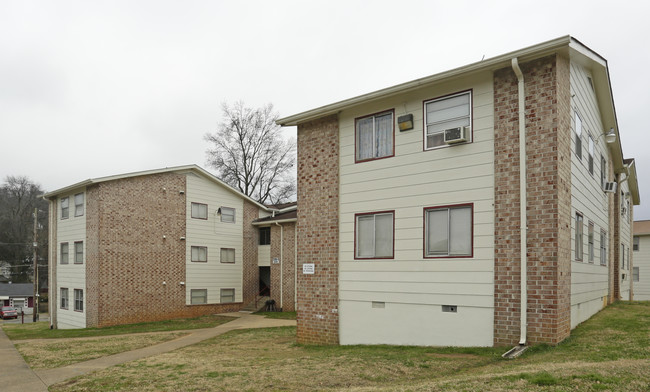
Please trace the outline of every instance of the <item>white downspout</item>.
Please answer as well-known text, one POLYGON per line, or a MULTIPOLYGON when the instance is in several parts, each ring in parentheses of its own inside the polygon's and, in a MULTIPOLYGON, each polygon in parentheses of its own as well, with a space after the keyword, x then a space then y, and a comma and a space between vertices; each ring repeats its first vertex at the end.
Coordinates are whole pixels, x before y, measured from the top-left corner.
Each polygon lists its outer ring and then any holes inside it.
POLYGON ((525 345, 527 336, 527 229, 527 198, 526 181, 527 175, 526 166, 525 101, 524 80, 522 71, 519 67, 517 58, 512 58, 512 67, 518 79, 519 141, 520 193, 520 283, 521 290, 520 319, 520 345, 525 345))
POLYGON ((283 309, 283 225, 282 225, 277 222, 274 223, 281 228, 280 250, 280 265, 279 263, 280 269, 280 309, 283 309))
POLYGON ((293 244, 294 250, 294 284, 293 288, 294 294, 294 311, 297 311, 297 278, 298 274, 297 265, 297 223, 298 222, 294 223, 294 246, 293 244))

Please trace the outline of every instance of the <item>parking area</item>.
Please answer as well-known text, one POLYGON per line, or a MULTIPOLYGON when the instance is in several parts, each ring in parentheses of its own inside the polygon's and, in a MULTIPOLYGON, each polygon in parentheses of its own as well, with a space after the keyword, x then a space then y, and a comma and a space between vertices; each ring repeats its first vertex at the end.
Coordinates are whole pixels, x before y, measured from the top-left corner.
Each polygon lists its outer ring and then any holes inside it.
MULTIPOLYGON (((23 323, 23 318, 19 315, 17 319, 5 319, 7 320, 0 319, 0 324, 19 324, 23 323)), ((42 314, 38 314, 38 320, 36 321, 49 321, 49 314, 45 313, 40 313, 42 314)), ((32 323, 33 321, 33 315, 31 314, 25 314, 24 317, 24 323, 32 323)))

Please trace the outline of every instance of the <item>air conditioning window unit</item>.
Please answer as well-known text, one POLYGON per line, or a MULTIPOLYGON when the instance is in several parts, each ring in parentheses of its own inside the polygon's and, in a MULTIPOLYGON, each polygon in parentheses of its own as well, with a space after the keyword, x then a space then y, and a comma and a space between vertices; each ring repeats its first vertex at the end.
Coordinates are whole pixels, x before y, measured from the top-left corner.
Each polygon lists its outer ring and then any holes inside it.
POLYGON ((617 189, 617 183, 615 182, 605 182, 603 188, 604 192, 609 193, 615 193, 617 189))
POLYGON ((447 129, 443 131, 444 135, 444 142, 447 144, 452 144, 466 142, 468 141, 469 126, 464 127, 458 127, 447 129))

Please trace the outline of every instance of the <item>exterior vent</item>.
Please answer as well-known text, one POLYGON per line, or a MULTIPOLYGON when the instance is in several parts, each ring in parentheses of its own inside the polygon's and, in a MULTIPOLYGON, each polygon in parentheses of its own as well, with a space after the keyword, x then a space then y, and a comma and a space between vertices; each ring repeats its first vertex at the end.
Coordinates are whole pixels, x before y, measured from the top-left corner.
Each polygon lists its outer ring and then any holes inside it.
POLYGON ((603 187, 603 191, 607 193, 615 193, 617 189, 617 183, 615 182, 605 182, 603 187))
POLYGON ((453 144, 458 143, 467 142, 467 134, 469 130, 469 127, 455 127, 457 128, 452 128, 444 130, 444 142, 447 144, 453 144))

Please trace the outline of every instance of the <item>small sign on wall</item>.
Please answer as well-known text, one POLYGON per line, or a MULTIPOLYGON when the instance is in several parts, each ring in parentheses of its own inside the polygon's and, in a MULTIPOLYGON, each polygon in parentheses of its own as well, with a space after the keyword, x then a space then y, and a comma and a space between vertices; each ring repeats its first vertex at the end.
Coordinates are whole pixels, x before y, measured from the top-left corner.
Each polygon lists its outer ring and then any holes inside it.
POLYGON ((275 257, 272 260, 272 264, 279 264, 280 262, 279 258, 275 257))
POLYGON ((314 274, 315 270, 315 264, 311 263, 306 263, 304 264, 303 265, 303 274, 314 274))

